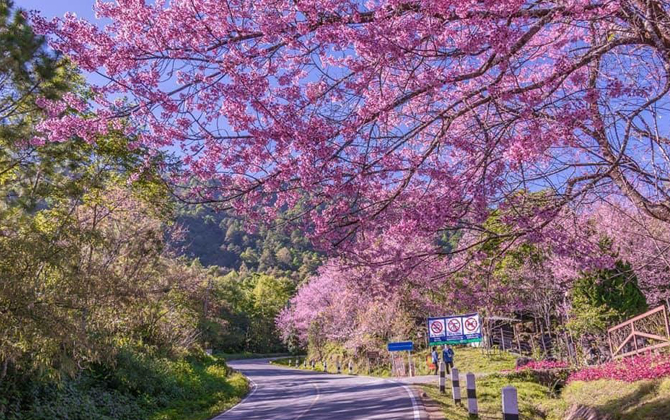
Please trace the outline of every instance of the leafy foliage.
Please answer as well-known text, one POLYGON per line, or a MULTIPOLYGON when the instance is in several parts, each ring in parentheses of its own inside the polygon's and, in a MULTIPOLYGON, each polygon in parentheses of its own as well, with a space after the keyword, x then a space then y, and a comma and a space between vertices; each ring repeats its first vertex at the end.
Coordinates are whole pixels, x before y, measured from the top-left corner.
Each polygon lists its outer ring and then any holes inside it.
POLYGON ((60 116, 83 115, 73 92, 84 95, 91 94, 70 64, 45 48, 42 38, 34 35, 20 11, 13 11, 11 2, 0 0, 0 121, 0 315, 0 419, 94 418, 105 419, 206 419, 246 392, 246 382, 213 359, 193 359, 201 350, 202 326, 209 318, 206 289, 210 272, 196 263, 178 257, 168 243, 181 235, 167 190, 156 175, 166 163, 161 154, 149 155, 144 147, 129 147, 133 139, 126 136, 120 124, 99 135, 95 142, 75 134, 62 143, 42 144, 33 140, 40 121, 57 110, 57 99, 69 100, 72 107, 60 116))
POLYGON ((225 269, 269 273, 274 275, 291 277, 297 284, 303 281, 312 274, 321 263, 321 255, 317 253, 303 233, 296 229, 287 233, 281 226, 272 228, 263 225, 254 232, 250 231, 242 219, 223 212, 216 212, 204 207, 182 208, 177 220, 186 230, 182 244, 185 255, 192 258, 197 258, 206 266, 215 265, 225 269))
POLYGON ((96 364, 76 378, 69 378, 59 382, 44 379, 37 381, 30 377, 12 376, 0 384, 0 420, 32 419, 36 420, 59 419, 86 420, 93 418, 103 420, 168 420, 205 420, 236 403, 247 392, 247 383, 238 375, 230 376, 225 362, 210 357, 171 359, 136 350, 125 348, 117 354, 113 365, 96 364))
POLYGON ((294 284, 292 280, 284 277, 275 277, 269 274, 245 272, 241 273, 233 271, 224 276, 213 279, 209 291, 212 302, 218 302, 210 322, 206 325, 204 338, 216 350, 228 353, 247 351, 261 353, 286 351, 286 349, 279 336, 275 322, 275 318, 293 294, 294 284))
POLYGON ((614 324, 641 313, 647 310, 647 305, 645 297, 638 287, 635 274, 628 263, 618 260, 612 268, 608 269, 595 270, 585 273, 575 282, 572 292, 572 319, 569 326, 578 333, 601 333, 614 324))

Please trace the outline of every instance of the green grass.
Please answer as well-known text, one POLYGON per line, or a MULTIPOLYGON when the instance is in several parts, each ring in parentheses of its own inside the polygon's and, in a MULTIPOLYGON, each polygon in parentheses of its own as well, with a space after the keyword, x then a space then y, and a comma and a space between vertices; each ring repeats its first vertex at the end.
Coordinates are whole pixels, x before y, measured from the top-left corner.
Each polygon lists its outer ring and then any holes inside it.
MULTIPOLYGON (((483 355, 469 351, 460 351, 461 357, 457 366, 463 376, 468 371, 487 374, 477 379, 477 392, 480 415, 481 419, 501 419, 501 397, 502 387, 510 385, 517 388, 521 418, 525 420, 563 420, 571 410, 577 407, 588 407, 607 420, 655 420, 670 419, 670 379, 639 381, 631 383, 609 380, 603 380, 586 382, 578 381, 567 384, 559 395, 555 395, 547 386, 537 383, 530 374, 522 373, 494 373, 496 369, 503 370, 513 370, 513 356, 496 356, 490 359, 483 355)), ((458 406, 453 403, 449 389, 446 395, 441 395, 436 385, 422 386, 427 394, 441 405, 447 420, 464 420, 469 418, 465 398, 464 405, 458 406)), ((465 388, 461 392, 465 397, 465 388)), ((465 383, 462 375, 461 382, 465 383)))
POLYGON ((185 391, 182 398, 172 400, 167 407, 156 412, 147 418, 153 420, 206 420, 230 408, 239 402, 248 391, 248 382, 240 373, 233 373, 228 376, 226 365, 203 363, 189 365, 186 371, 182 372, 181 382, 185 391))
MULTIPOLYGON (((501 398, 502 388, 510 385, 517 388, 521 418, 525 420, 538 420, 545 419, 547 407, 552 407, 554 403, 548 388, 539 384, 518 377, 493 374, 477 380, 477 393, 480 419, 502 419, 501 398)), ((447 420, 462 420, 469 419, 467 408, 467 402, 465 398, 465 387, 462 388, 462 405, 455 405, 448 385, 447 394, 440 394, 438 387, 434 385, 426 385, 422 387, 429 397, 441 405, 447 420)), ((465 384, 464 377, 460 380, 465 384)))
MULTIPOLYGON (((454 367, 458 368, 459 372, 463 374, 470 372, 477 374, 485 374, 498 373, 506 370, 510 371, 514 370, 517 357, 507 352, 491 352, 487 354, 479 348, 469 347, 465 346, 461 347, 453 346, 455 354, 454 359, 454 367)), ((427 375, 433 373, 429 368, 430 350, 424 350, 413 355, 417 375, 427 375)), ((441 358, 441 350, 439 350, 440 356, 441 358)))
POLYGON ((57 419, 82 420, 206 420, 236 404, 248 391, 248 382, 242 375, 231 372, 222 359, 204 355, 176 358, 169 358, 131 349, 123 349, 117 354, 115 365, 94 365, 83 371, 75 378, 64 378, 60 380, 15 374, 0 382, 0 420, 50 420, 57 419))
MULTIPOLYGON (((512 371, 515 367, 516 356, 506 353, 492 352, 486 355, 481 349, 470 347, 455 347, 455 365, 461 373, 473 372, 479 374, 488 374, 508 370, 512 371)), ((351 358, 338 349, 334 349, 324 356, 328 361, 328 370, 331 374, 336 372, 336 360, 342 360, 342 373, 348 373, 348 363, 351 358)), ((413 358, 416 368, 416 375, 427 375, 433 373, 429 370, 428 359, 430 355, 428 350, 413 353, 413 358)), ((382 377, 391 377, 390 367, 387 363, 373 366, 368 375, 382 377)), ((367 375, 367 360, 363 358, 354 358, 354 372, 367 375)), ((293 356, 275 360, 271 363, 287 366, 290 359, 294 364, 296 358, 299 359, 300 369, 306 356, 293 356)), ((315 366, 315 371, 323 371, 321 360, 315 366)), ((309 365, 306 369, 311 369, 309 365)))
POLYGON ((477 374, 485 374, 496 373, 507 370, 514 370, 517 356, 511 354, 506 352, 491 352, 489 355, 478 348, 464 347, 462 348, 455 348, 454 367, 458 368, 459 372, 464 374, 470 372, 477 374))
POLYGON ((590 407, 614 420, 658 420, 670 418, 670 377, 662 380, 648 380, 629 383, 611 380, 602 380, 585 382, 579 381, 573 382, 567 385, 562 392, 563 408, 575 405, 590 407))

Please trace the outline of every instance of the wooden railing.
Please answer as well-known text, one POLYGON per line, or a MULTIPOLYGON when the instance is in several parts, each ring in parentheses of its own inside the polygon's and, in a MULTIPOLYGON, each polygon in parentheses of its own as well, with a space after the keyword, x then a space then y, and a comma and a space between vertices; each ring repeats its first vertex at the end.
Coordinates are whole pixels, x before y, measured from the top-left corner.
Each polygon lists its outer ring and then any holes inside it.
POLYGON ((665 347, 670 346, 670 328, 668 324, 668 318, 665 304, 645 313, 630 319, 609 329, 608 334, 610 351, 614 359, 630 356, 665 347))

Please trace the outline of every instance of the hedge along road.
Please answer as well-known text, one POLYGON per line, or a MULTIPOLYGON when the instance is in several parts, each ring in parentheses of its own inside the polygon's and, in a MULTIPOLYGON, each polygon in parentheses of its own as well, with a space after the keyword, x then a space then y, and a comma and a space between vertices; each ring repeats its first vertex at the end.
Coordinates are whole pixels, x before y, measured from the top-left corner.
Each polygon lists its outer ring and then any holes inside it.
POLYGON ((411 389, 405 385, 390 380, 361 376, 327 374, 278 366, 269 364, 269 359, 231 361, 229 365, 243 374, 251 381, 252 389, 248 395, 241 403, 211 420, 319 420, 328 419, 345 420, 362 419, 407 420, 422 420, 426 418, 420 406, 420 402, 411 389))

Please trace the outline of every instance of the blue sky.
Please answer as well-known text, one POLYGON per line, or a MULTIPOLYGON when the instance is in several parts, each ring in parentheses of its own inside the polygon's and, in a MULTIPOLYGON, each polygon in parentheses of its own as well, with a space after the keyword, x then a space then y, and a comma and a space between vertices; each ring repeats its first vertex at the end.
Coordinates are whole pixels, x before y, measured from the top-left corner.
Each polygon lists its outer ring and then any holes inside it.
POLYGON ((90 19, 94 18, 93 8, 94 0, 15 0, 15 5, 26 10, 40 10, 45 17, 61 17, 67 12, 75 12, 78 16, 90 19))

